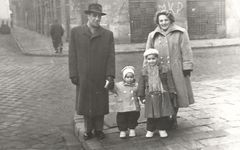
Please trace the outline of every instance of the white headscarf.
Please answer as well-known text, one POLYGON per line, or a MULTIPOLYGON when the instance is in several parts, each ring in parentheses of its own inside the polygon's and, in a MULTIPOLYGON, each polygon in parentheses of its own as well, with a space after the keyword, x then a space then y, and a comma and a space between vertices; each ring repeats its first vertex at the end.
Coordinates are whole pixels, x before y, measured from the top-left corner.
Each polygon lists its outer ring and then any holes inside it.
POLYGON ((143 55, 145 59, 148 55, 149 55, 153 54, 158 56, 159 54, 158 50, 153 48, 148 48, 150 49, 146 49, 143 55))
POLYGON ((123 77, 124 79, 127 73, 132 73, 134 76, 135 73, 134 72, 135 68, 132 66, 128 66, 124 67, 121 71, 123 75, 123 77))

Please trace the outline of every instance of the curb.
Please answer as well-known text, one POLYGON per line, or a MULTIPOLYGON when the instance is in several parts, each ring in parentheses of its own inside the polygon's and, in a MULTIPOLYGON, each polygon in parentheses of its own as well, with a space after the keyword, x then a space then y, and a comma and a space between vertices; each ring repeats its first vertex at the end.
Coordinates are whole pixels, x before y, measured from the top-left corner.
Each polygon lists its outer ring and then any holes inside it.
POLYGON ((68 57, 68 54, 38 54, 26 52, 23 52, 24 55, 29 56, 33 56, 46 57, 68 57))
MULTIPOLYGON (((220 47, 239 46, 240 44, 240 39, 236 38, 232 39, 222 39, 198 40, 194 40, 190 41, 191 43, 192 49, 202 49, 220 47)), ((115 54, 120 54, 137 53, 144 52, 145 48, 145 43, 139 43, 137 44, 116 44, 115 47, 115 54), (132 50, 133 48, 134 46, 134 50, 132 50)), ((15 36, 14 33, 11 33, 12 37, 13 37, 22 53, 27 56, 31 56, 50 57, 68 57, 68 54, 54 54, 56 53, 50 54, 46 54, 42 53, 40 54, 32 53, 26 50, 15 36)))
POLYGON ((65 141, 65 145, 67 149, 68 150, 77 150, 82 149, 82 143, 80 143, 76 136, 74 134, 73 129, 71 125, 67 124, 68 125, 61 125, 59 128, 60 131, 65 141))
POLYGON ((86 150, 105 150, 105 149, 98 140, 94 138, 90 140, 85 141, 83 138, 83 134, 84 128, 83 120, 82 116, 78 115, 75 115, 74 118, 73 123, 74 133, 75 135, 78 139, 82 145, 83 149, 86 150))

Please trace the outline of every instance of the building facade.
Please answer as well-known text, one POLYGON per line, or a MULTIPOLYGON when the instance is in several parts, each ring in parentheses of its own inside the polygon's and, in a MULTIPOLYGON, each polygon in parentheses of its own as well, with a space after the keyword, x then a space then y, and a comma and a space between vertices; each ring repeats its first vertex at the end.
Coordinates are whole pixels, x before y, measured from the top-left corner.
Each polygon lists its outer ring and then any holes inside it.
POLYGON ((89 3, 97 2, 103 5, 103 11, 108 14, 102 17, 102 26, 109 29, 114 32, 115 39, 116 43, 138 43, 145 42, 149 32, 153 30, 156 26, 153 20, 154 15, 156 11, 165 10, 171 10, 174 14, 176 18, 176 24, 177 24, 187 29, 192 40, 197 39, 231 38, 240 37, 240 1, 236 0, 156 0, 81 0, 10 0, 11 9, 13 13, 14 21, 16 25, 36 31, 42 34, 49 35, 49 28, 54 19, 58 19, 64 27, 66 32, 65 36, 66 40, 69 38, 69 32, 72 27, 86 23, 86 16, 83 11, 87 9, 89 3))
POLYGON ((43 34, 49 36, 49 32, 51 24, 57 19, 63 26, 66 32, 65 37, 65 39, 68 39, 69 33, 70 23, 69 18, 70 20, 69 7, 69 0, 10 0, 10 8, 12 12, 13 16, 12 17, 15 25, 18 26, 43 34))

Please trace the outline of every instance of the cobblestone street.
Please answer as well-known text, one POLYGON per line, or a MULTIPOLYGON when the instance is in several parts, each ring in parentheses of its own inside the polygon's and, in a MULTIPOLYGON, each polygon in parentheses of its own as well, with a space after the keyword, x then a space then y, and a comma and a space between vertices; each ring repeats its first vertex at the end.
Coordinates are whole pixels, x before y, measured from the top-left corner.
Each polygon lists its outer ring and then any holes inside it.
MULTIPOLYGON (((0 123, 0 150, 67 150, 66 131, 71 131, 74 112, 74 102, 75 90, 68 79, 68 62, 67 57, 38 57, 22 55, 11 35, 0 36, 0 123)), ((138 135, 135 139, 120 140, 115 128, 114 134, 108 134, 106 139, 100 142, 107 149, 128 149, 127 146, 134 145, 136 149, 159 149, 159 147, 165 150, 198 150, 202 149, 213 150, 238 150, 240 146, 240 98, 240 48, 236 46, 234 47, 227 47, 207 49, 194 49, 195 70, 192 75, 193 86, 196 102, 195 104, 188 108, 180 110, 179 117, 179 129, 170 131, 167 139, 160 139, 156 137, 150 140, 144 138, 144 130, 139 131, 142 125, 140 125, 138 135), (146 145, 146 141, 152 146, 146 145)), ((119 72, 122 66, 130 64, 136 66, 138 73, 142 62, 142 54, 135 53, 129 54, 118 54, 116 59, 117 69, 117 81, 121 76, 119 72)), ((106 130, 107 134, 112 130, 106 130)))
POLYGON ((66 58, 58 58, 30 57, 22 55, 14 42, 13 38, 9 35, 5 36, 0 35, 0 40, 0 86, 0 150, 65 150, 65 140, 63 137, 62 128, 68 126, 72 128, 71 124, 74 112, 74 105, 73 96, 74 90, 67 78, 66 58))

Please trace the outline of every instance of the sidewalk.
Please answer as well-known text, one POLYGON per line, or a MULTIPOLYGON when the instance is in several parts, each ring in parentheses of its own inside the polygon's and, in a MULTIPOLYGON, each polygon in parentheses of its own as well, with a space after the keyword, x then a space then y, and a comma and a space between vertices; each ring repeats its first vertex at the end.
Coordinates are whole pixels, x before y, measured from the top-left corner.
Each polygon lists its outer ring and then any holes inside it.
MULTIPOLYGON (((58 54, 54 53, 54 49, 52 45, 51 38, 49 37, 44 36, 33 31, 32 31, 17 27, 16 26, 13 30, 12 28, 12 34, 16 41, 22 52, 27 55, 44 56, 51 56, 58 57, 67 56, 68 54, 68 43, 64 42, 63 54, 58 54)), ((200 40, 195 40, 191 41, 191 44, 193 49, 202 48, 217 47, 222 46, 229 46, 240 45, 240 38, 235 38, 233 39, 220 39, 200 40)), ((145 43, 139 43, 137 44, 117 44, 115 45, 116 53, 124 53, 139 52, 143 51, 145 47, 145 43)))
POLYGON ((196 102, 188 108, 181 108, 178 115, 179 116, 178 121, 179 127, 178 129, 169 131, 169 137, 164 139, 160 138, 157 131, 153 138, 149 139, 145 138, 146 131, 145 130, 145 123, 140 124, 136 129, 137 137, 124 139, 119 139, 119 133, 117 128, 105 128, 106 138, 100 141, 95 139, 84 141, 82 137, 83 133, 83 123, 80 116, 75 116, 75 134, 83 144, 83 147, 87 150, 239 150, 240 144, 240 116, 239 109, 240 105, 239 100, 240 95, 238 91, 240 82, 240 76, 238 76, 233 79, 216 80, 212 81, 194 82, 193 86, 196 102))
POLYGON ((240 116, 239 109, 240 105, 239 100, 240 94, 239 92, 240 76, 237 76, 231 79, 222 79, 199 82, 194 82, 193 86, 196 102, 188 108, 181 108, 178 115, 179 116, 178 121, 179 127, 178 129, 169 131, 169 137, 164 139, 160 138, 157 131, 153 138, 149 139, 145 138, 146 131, 145 130, 145 123, 140 124, 136 129, 137 137, 124 139, 120 139, 117 128, 105 128, 106 138, 100 141, 95 139, 84 141, 82 137, 83 133, 83 124, 80 116, 75 116, 75 133, 83 144, 83 147, 87 150, 239 150, 240 144, 240 116))

